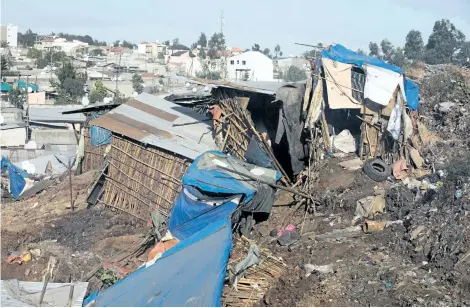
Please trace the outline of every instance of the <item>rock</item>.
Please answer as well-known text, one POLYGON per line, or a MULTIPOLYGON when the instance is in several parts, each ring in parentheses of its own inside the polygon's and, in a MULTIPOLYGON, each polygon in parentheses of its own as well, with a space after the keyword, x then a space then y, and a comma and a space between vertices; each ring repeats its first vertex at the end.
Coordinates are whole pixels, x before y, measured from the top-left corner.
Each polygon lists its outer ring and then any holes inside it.
POLYGON ((30 276, 28 275, 32 272, 31 271, 30 269, 26 269, 25 274, 25 276, 30 276))
POLYGON ((41 255, 41 250, 37 248, 35 249, 31 249, 30 252, 32 256, 36 259, 40 257, 41 255))
POLYGON ((414 231, 411 232, 410 240, 412 240, 412 241, 417 238, 419 234, 425 230, 425 227, 421 225, 422 226, 417 227, 414 231))
POLYGON ((417 300, 419 303, 423 303, 424 301, 424 299, 423 299, 419 297, 418 296, 417 300))
POLYGON ((331 264, 318 266, 310 264, 304 264, 303 267, 305 269, 306 273, 305 277, 309 277, 312 272, 315 271, 316 271, 323 274, 332 273, 334 272, 333 267, 331 264))
POLYGON ((442 102, 437 105, 437 110, 443 113, 448 113, 455 105, 455 103, 449 102, 442 102))

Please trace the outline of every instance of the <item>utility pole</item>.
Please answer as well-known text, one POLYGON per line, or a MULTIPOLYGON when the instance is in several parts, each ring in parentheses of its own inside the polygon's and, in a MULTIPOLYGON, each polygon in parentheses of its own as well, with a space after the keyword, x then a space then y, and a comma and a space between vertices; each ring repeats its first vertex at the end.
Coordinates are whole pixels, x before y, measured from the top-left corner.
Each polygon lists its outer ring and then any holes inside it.
POLYGON ((220 33, 223 33, 224 19, 224 14, 222 9, 221 12, 219 19, 220 23, 220 33))
MULTIPOLYGON (((116 71, 116 96, 118 93, 118 84, 119 72, 121 64, 121 61, 122 51, 123 50, 117 49, 120 50, 119 55, 119 62, 118 67, 116 71)), ((117 47, 121 47, 122 44, 120 40, 117 47)))

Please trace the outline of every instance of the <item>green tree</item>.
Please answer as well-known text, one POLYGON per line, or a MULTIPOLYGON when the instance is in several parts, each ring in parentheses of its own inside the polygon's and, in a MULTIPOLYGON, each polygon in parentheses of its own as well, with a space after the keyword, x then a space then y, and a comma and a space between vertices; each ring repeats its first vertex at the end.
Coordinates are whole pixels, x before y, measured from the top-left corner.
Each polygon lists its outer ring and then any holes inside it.
POLYGON ((101 80, 99 80, 94 82, 94 85, 89 97, 90 104, 91 103, 102 102, 107 95, 107 91, 106 88, 101 80))
POLYGON ((425 49, 425 62, 431 64, 436 64, 449 63, 453 61, 454 54, 461 49, 465 40, 465 35, 459 30, 448 20, 443 19, 435 22, 433 29, 425 49))
POLYGON ((357 53, 362 55, 366 55, 366 53, 364 50, 360 49, 359 49, 358 48, 357 53))
POLYGON ((416 30, 412 30, 407 34, 406 39, 406 41, 404 49, 404 54, 408 59, 416 61, 422 59, 423 55, 424 45, 422 37, 421 32, 416 30))
POLYGON ((61 104, 76 103, 84 94, 84 85, 85 81, 83 79, 79 78, 73 65, 69 62, 63 62, 63 66, 56 70, 56 74, 58 81, 52 79, 50 80, 51 86, 55 88, 59 96, 56 103, 61 104))
POLYGON ((207 54, 210 59, 213 59, 220 58, 220 51, 222 51, 226 49, 225 42, 225 38, 223 34, 224 33, 214 33, 208 43, 208 46, 209 50, 207 54))
POLYGON ((18 87, 15 87, 9 91, 8 94, 8 99, 11 104, 17 108, 18 108, 22 109, 24 104, 26 101, 26 92, 18 87))
POLYGON ((91 56, 92 55, 97 56, 103 56, 104 54, 103 50, 99 48, 97 48, 90 51, 91 56))
POLYGON ((174 38, 172 41, 173 46, 181 44, 180 43, 179 38, 174 38))
POLYGON ((265 48, 262 53, 270 58, 272 58, 272 55, 270 54, 270 50, 269 48, 265 48))
POLYGON ((35 48, 29 48, 27 53, 27 57, 31 59, 36 59, 36 60, 42 57, 42 52, 39 50, 35 48))
POLYGON ((275 59, 279 57, 280 56, 282 56, 281 48, 279 44, 277 44, 274 49, 275 55, 274 57, 275 59))
POLYGON ((252 46, 252 50, 255 51, 261 51, 260 45, 256 43, 252 46))
POLYGON ((389 40, 385 39, 383 39, 380 44, 381 45, 382 55, 382 59, 389 62, 393 59, 394 48, 392 44, 389 40))
POLYGON ((200 45, 201 47, 201 49, 207 47, 207 38, 205 34, 206 33, 201 32, 200 36, 196 43, 196 45, 200 45))
POLYGON ((369 44, 369 54, 370 56, 379 57, 380 55, 380 53, 379 48, 377 43, 371 42, 369 44))
POLYGON ((164 45, 169 46, 170 45, 170 41, 168 40, 167 40, 163 42, 164 45))
POLYGON ((304 80, 307 78, 306 71, 296 66, 291 65, 291 67, 290 65, 284 74, 283 72, 284 81, 287 82, 294 82, 304 80))
POLYGON ((134 91, 140 94, 143 92, 143 80, 141 76, 137 74, 134 74, 132 78, 132 84, 134 91))
POLYGON ((397 66, 401 67, 405 67, 407 63, 406 62, 406 58, 404 53, 404 49, 400 47, 398 47, 393 51, 392 55, 393 54, 392 58, 390 59, 390 63, 397 66))
POLYGON ((201 59, 206 59, 207 56, 206 53, 205 49, 201 48, 198 55, 201 59))
POLYGON ((464 65, 470 66, 470 41, 466 41, 468 42, 463 43, 461 48, 456 56, 456 59, 459 64, 464 65))
POLYGON ((3 72, 8 70, 8 65, 7 61, 5 57, 5 55, 1 55, 0 57, 1 65, 1 70, 2 74, 3 72))
POLYGON ((306 51, 303 53, 302 52, 302 57, 307 58, 307 59, 310 58, 315 58, 317 54, 317 51, 313 49, 312 50, 306 51))

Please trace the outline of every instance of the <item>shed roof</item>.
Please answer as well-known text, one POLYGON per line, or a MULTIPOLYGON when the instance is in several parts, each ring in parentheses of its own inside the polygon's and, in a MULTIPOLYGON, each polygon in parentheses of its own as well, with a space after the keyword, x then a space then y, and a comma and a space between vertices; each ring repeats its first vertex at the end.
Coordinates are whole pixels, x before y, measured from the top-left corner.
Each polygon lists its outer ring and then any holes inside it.
POLYGON ((86 119, 83 114, 64 114, 62 113, 73 109, 69 107, 56 107, 58 106, 50 107, 43 107, 29 106, 29 119, 34 122, 65 123, 84 123, 86 119))
POLYGON ((133 99, 122 105, 90 122, 90 124, 105 128, 115 133, 123 135, 142 143, 152 145, 178 154, 191 159, 194 159, 202 153, 217 148, 213 139, 211 126, 208 118, 197 113, 185 107, 179 106, 164 99, 165 95, 157 96, 146 93, 142 93, 133 99), (198 123, 184 126, 173 126, 175 125, 193 122, 198 121, 198 123))

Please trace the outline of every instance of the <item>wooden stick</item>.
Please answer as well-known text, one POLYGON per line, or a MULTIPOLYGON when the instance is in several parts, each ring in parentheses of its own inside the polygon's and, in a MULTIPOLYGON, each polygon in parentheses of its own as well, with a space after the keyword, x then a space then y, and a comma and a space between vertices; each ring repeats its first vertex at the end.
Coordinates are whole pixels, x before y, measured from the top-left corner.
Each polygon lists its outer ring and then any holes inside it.
POLYGON ((218 166, 218 168, 237 174, 248 178, 254 181, 271 186, 272 187, 287 191, 306 198, 311 198, 311 196, 304 193, 300 191, 293 189, 268 182, 250 175, 239 172, 238 171, 229 169, 222 166, 218 166))

